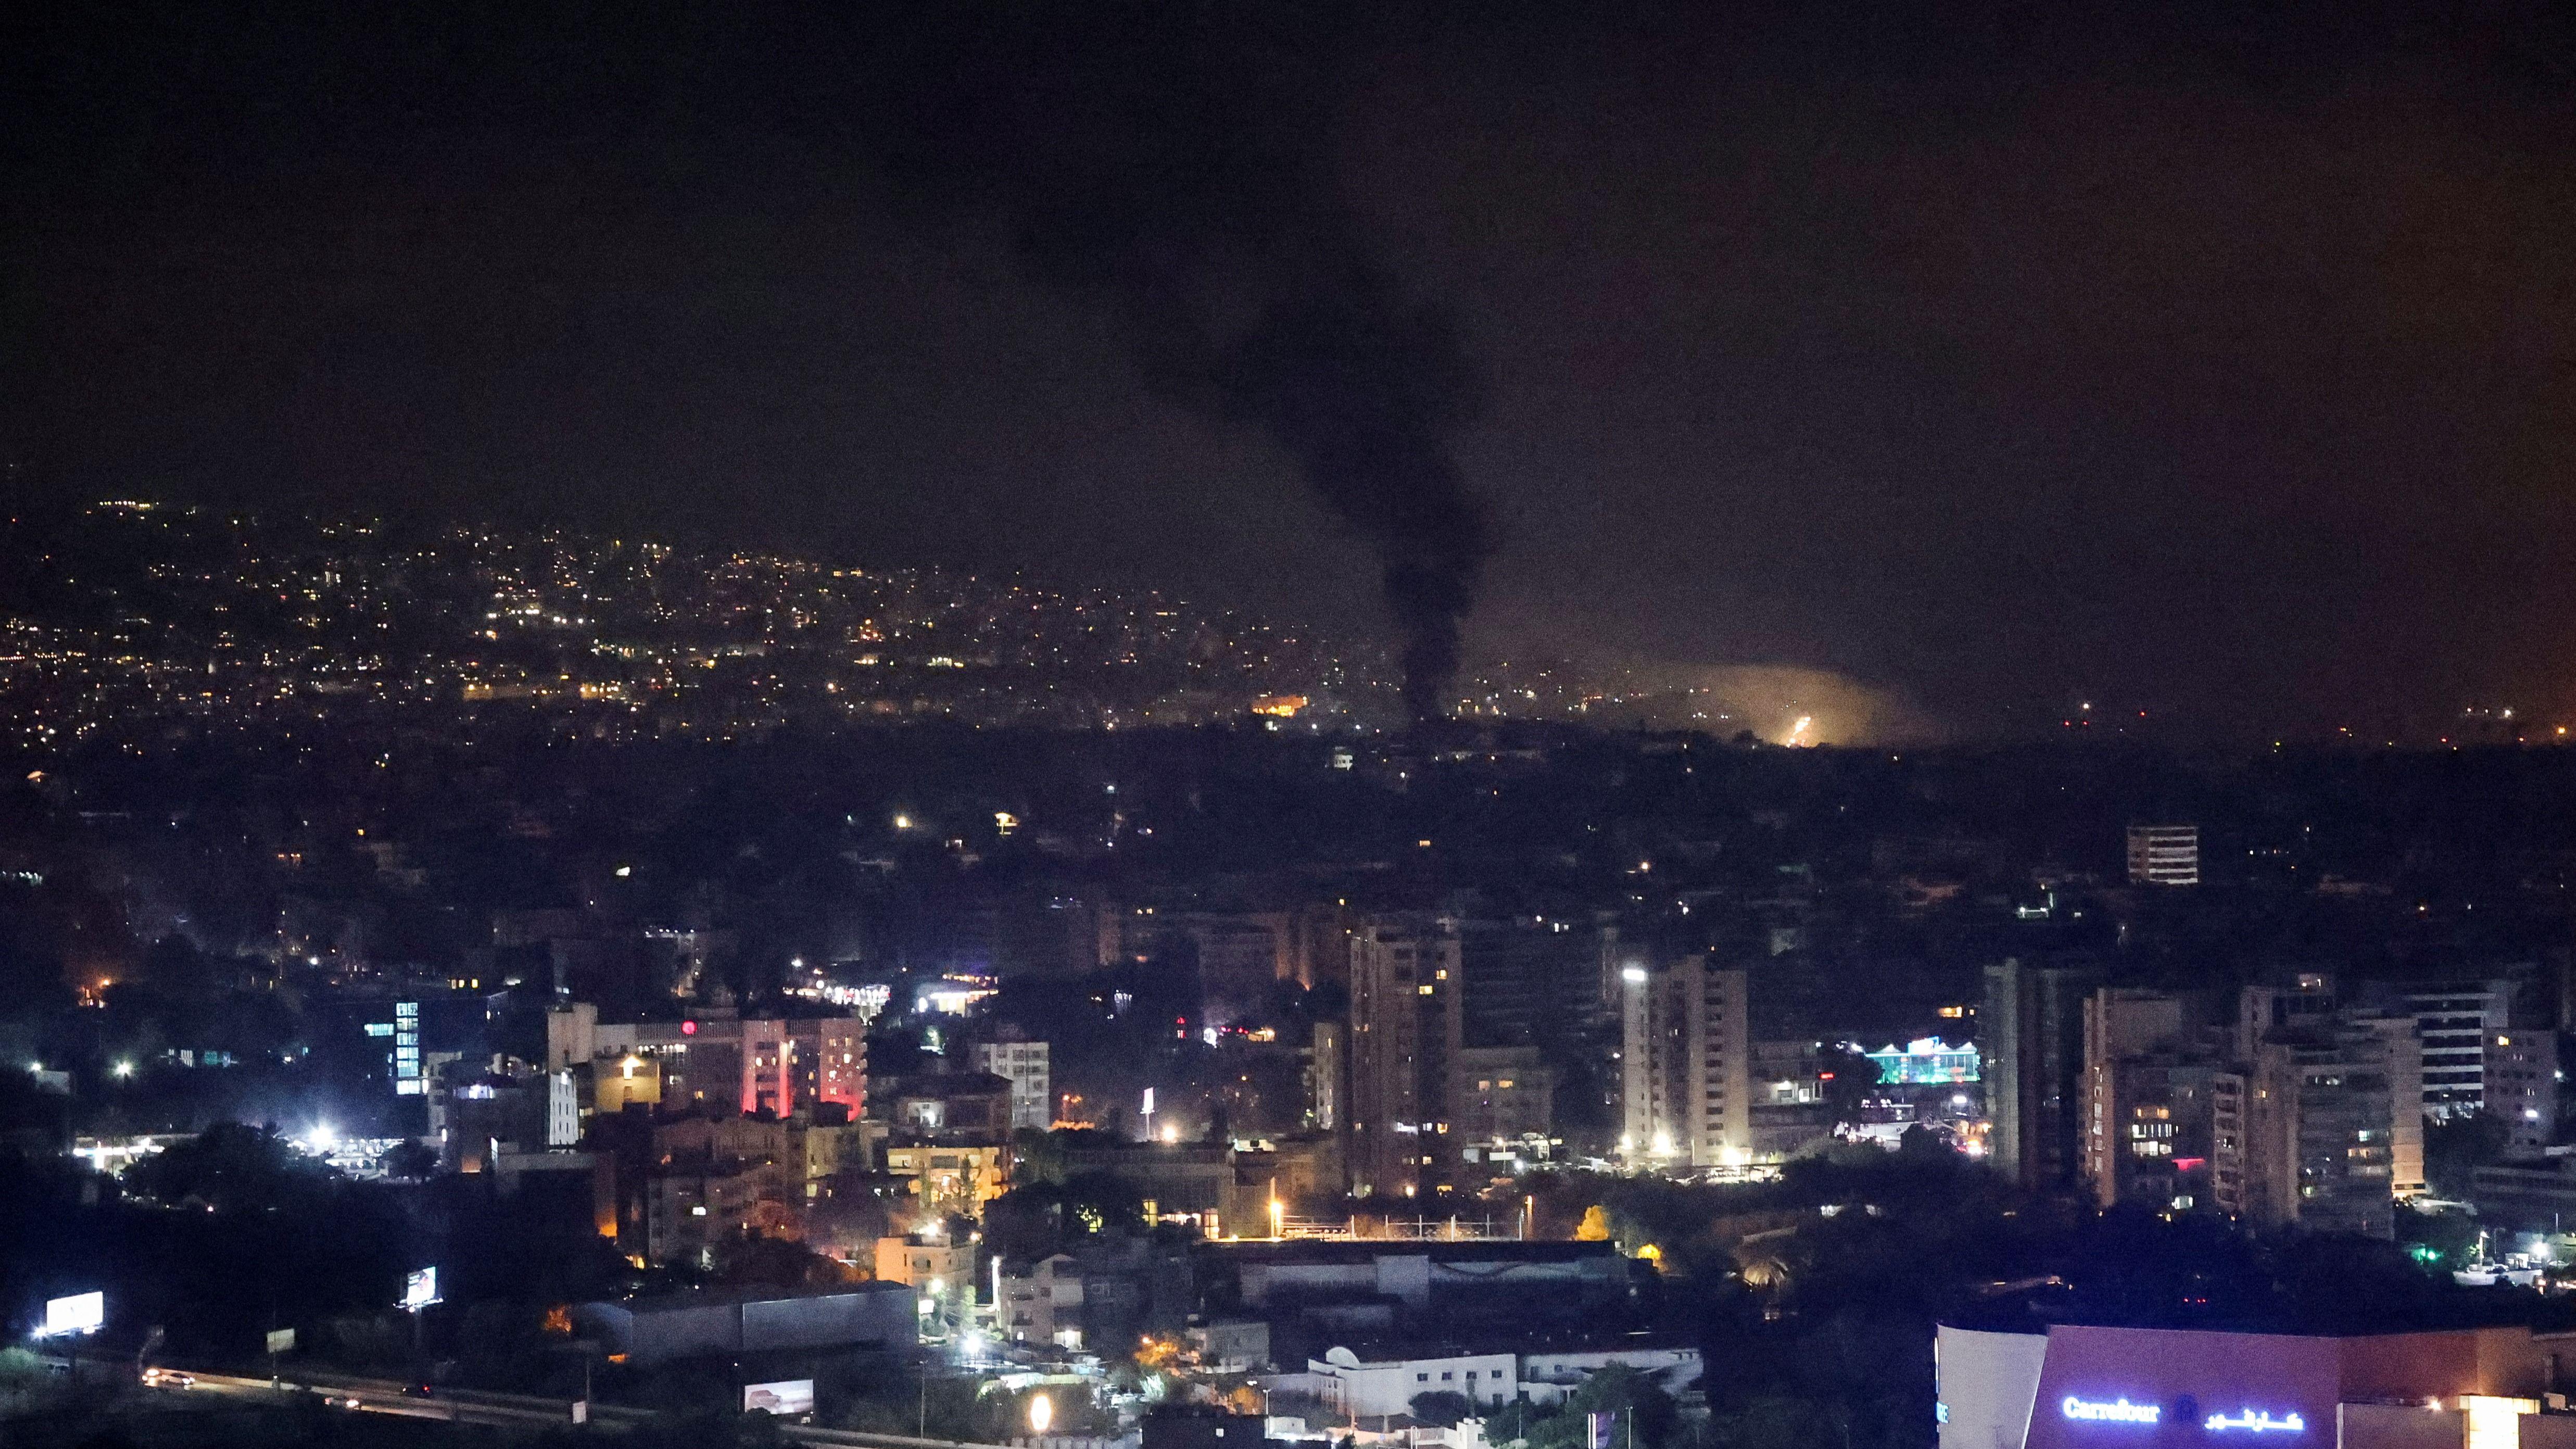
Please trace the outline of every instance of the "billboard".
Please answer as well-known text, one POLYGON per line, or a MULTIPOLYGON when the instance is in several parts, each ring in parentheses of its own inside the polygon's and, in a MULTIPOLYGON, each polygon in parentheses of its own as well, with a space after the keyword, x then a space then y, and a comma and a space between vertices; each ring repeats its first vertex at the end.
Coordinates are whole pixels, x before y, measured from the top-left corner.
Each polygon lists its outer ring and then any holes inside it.
POLYGON ((410 1273, 407 1277, 404 1294, 400 1306, 408 1310, 416 1310, 441 1301, 437 1287, 437 1271, 434 1266, 410 1273))
POLYGON ((394 1010, 393 1050, 390 1058, 395 1092, 399 1095, 422 1095, 426 1089, 422 1066, 418 1002, 396 1002, 394 1010))
POLYGON ((812 1413, 814 1406, 813 1379, 800 1379, 748 1385, 744 1387, 742 1405, 745 1412, 757 1409, 782 1417, 812 1413))
POLYGON ((104 1292, 90 1292, 82 1294, 47 1300, 44 1323, 40 1336, 95 1333, 102 1325, 104 1317, 104 1292))

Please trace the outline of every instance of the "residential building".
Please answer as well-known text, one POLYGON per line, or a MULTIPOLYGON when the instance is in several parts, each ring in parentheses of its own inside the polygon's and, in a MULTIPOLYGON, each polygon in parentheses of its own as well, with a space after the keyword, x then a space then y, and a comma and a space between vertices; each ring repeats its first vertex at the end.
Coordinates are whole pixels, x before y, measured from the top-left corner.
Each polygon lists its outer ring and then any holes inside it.
POLYGON ((855 1118, 865 1112, 865 1025, 856 1015, 747 1021, 721 1000, 694 1016, 675 1021, 612 1023, 599 1021, 595 1005, 577 1001, 547 1013, 547 1069, 556 1070, 630 1056, 654 1058, 660 1074, 659 1097, 665 1106, 712 1102, 749 1114, 765 1111, 783 1117, 807 1103, 826 1101, 844 1104, 855 1118))
POLYGON ((2213 1075, 2213 1197, 2221 1209, 2262 1227, 2297 1226, 2386 1237, 2392 1232, 2392 1203, 2422 1189, 2421 1094, 2410 1021, 2346 1012, 2327 1026, 2277 1034, 2258 1045, 2251 1059, 2213 1075))
POLYGON ((1450 1100, 1452 1066, 1463 1043, 1463 988, 1457 935, 1426 918, 1379 918, 1360 925, 1351 936, 1348 1128, 1348 1166, 1359 1195, 1412 1196, 1421 1190, 1454 1185, 1459 1157, 1450 1100))
POLYGON ((930 1072, 905 1077, 893 1088, 880 1090, 881 1109, 896 1130, 948 1140, 994 1143, 1008 1139, 1017 1095, 1017 1085, 1006 1078, 984 1071, 930 1072))
POLYGON ((1081 1321, 1084 1300, 1083 1281, 1071 1255, 1055 1254, 1015 1274, 1006 1266, 999 1277, 1001 1329, 1011 1342, 1048 1344, 1077 1351, 1083 1347, 1081 1321))
POLYGON ((2515 1028, 2495 1032, 2486 1039, 2482 1087, 2486 1110, 2502 1120, 2507 1128, 2507 1155, 2519 1158, 2537 1157, 2554 1141, 2559 1106, 2557 1033, 2543 1029, 2515 1028))
POLYGON ((2533 1158, 2474 1168, 2471 1198, 2482 1228, 2559 1233, 2576 1223, 2576 1153, 2559 1152, 2533 1158))
POLYGON ((785 1197, 780 1175, 774 1166, 733 1162, 711 1162, 656 1171, 642 1185, 644 1240, 630 1245, 654 1265, 690 1262, 706 1267, 712 1247, 739 1234, 782 1226, 774 1216, 784 1209, 785 1197))
POLYGON ((2508 1030, 2513 989, 2509 980, 2452 982, 2405 991, 2397 1008, 2412 1018, 2420 1045, 2426 1112, 2437 1119, 2476 1114, 2486 1109, 2486 1069, 2490 1039, 2508 1030))
POLYGON ((1459 918, 1452 921, 1460 943, 1460 967, 1465 984, 1463 1040, 1470 1048, 1539 1047, 1561 1055, 1580 1050, 1588 1034, 1611 1020, 1587 992, 1577 997, 1566 985, 1596 973, 1602 952, 1602 930, 1586 922, 1553 917, 1459 918))
POLYGON ((1823 1042, 1812 1039, 1753 1040, 1750 1049, 1753 1100, 1748 1114, 1754 1162, 1778 1161, 1833 1133, 1834 1108, 1826 1093, 1823 1042))
POLYGON ((906 1189, 916 1200, 916 1215, 956 1213, 980 1219, 984 1204, 1008 1191, 1011 1156, 1008 1146, 992 1144, 933 1143, 893 1139, 883 1148, 884 1172, 906 1180, 906 1189))
POLYGON ((1622 1149, 1632 1160, 1697 1167, 1742 1166, 1752 1161, 1752 1088, 1747 972, 1714 966, 1704 953, 1651 967, 1632 967, 1623 972, 1622 1149))
POLYGON ((1456 1108, 1456 1130, 1467 1146, 1463 1149, 1472 1161, 1494 1147, 1517 1144, 1528 1138, 1546 1139, 1552 1129, 1556 1074, 1538 1047, 1463 1047, 1457 1059, 1452 1095, 1456 1108))
POLYGON ((1347 1090, 1349 1028, 1343 1022, 1323 1021, 1313 1024, 1306 1059, 1307 1126, 1314 1132, 1337 1135, 1342 1131, 1347 1090))
POLYGON ((2200 883, 2200 847, 2198 826, 2187 824, 2131 824, 2127 832, 2128 873, 2131 884, 2171 887, 2195 886, 2200 883))
POLYGON ((515 1058, 497 1057, 470 1067, 462 1060, 440 1061, 426 1079, 429 1140, 437 1146, 443 1171, 474 1173, 488 1170, 502 1152, 569 1148, 580 1140, 579 1085, 573 1072, 538 1072, 515 1058))
POLYGON ((2045 965, 2010 957, 1985 967, 1985 1000, 1979 1019, 1991 1160, 2025 1188, 2051 1192, 2072 1186, 2080 1175, 2080 1080, 2083 1062, 2083 999, 2096 982, 2096 972, 2084 965, 2045 965))
POLYGON ((1010 1040, 976 1044, 970 1060, 977 1071, 1009 1081, 1009 1126, 1013 1129, 1047 1130, 1055 1120, 1048 1043, 1010 1040))
POLYGON ((876 1243, 873 1263, 876 1280, 907 1284, 926 1297, 945 1298, 962 1292, 971 1298, 975 1290, 976 1246, 918 1234, 880 1238, 876 1243))
POLYGON ((2189 1210, 2204 1195, 2212 1146, 2212 1090, 2219 1062, 2196 1037, 2185 1003, 2179 997, 2137 989, 2102 987, 2083 1003, 2085 1064, 2080 1100, 2082 1173, 2095 1203, 2106 1208, 2123 1201, 2141 1202, 2159 1209, 2189 1210))

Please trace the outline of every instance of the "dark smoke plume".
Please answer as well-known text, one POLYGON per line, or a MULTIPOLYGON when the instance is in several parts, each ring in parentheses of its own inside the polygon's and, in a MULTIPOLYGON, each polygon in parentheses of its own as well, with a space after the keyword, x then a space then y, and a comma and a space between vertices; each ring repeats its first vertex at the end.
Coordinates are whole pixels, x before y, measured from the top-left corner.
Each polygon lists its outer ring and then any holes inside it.
POLYGON ((1402 633, 1405 699, 1417 720, 1445 715, 1447 687, 1459 664, 1461 619, 1469 608, 1490 543, 1486 514, 1462 480, 1448 440, 1466 415, 1470 391, 1462 352, 1441 315, 1406 303, 1386 282, 1357 271, 1336 287, 1272 304, 1226 354, 1218 381, 1234 412, 1261 425, 1296 461, 1329 506, 1375 543, 1382 556, 1385 600, 1402 633))
POLYGON ((1293 460, 1324 502, 1378 551, 1385 601, 1401 633, 1405 699, 1416 719, 1442 716, 1459 659, 1460 630, 1493 543, 1489 515, 1461 477, 1451 442, 1476 411, 1476 374, 1447 315, 1402 288, 1361 237, 1331 183, 1332 98, 1343 84, 1326 58, 1361 51, 1331 8, 1255 10, 1181 5, 1049 6, 1009 0, 963 25, 948 11, 930 44, 897 46, 936 87, 910 92, 909 143, 891 163, 921 193, 1007 217, 1022 261, 1043 283, 1106 301, 1123 321, 1141 373, 1163 395, 1202 414, 1259 427, 1293 460))

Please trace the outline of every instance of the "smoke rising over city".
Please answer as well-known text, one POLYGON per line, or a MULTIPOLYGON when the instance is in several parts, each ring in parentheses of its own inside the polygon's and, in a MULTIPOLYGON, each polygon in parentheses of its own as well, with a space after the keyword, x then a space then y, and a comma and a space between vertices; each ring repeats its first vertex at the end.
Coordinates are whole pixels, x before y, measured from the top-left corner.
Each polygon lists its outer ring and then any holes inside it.
POLYGON ((1207 418, 1256 429, 1284 454, 1337 520, 1376 554, 1415 717, 1444 715, 1460 659, 1460 633, 1495 541, 1489 511, 1462 474, 1454 442, 1479 409, 1479 382, 1453 316, 1399 281, 1364 234, 1333 177, 1331 120, 1321 106, 1337 85, 1324 50, 1331 27, 1268 31, 1133 10, 1081 18, 1009 7, 944 50, 974 90, 909 103, 894 172, 924 197, 1004 217, 1022 264, 1045 283, 1114 308, 1138 373, 1164 397, 1207 418))

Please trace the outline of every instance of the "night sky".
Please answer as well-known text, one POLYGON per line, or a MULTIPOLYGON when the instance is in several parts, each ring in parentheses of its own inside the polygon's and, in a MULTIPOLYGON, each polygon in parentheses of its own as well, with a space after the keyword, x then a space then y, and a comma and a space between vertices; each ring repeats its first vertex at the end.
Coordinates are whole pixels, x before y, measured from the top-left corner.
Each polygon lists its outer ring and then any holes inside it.
POLYGON ((1368 5, 657 7, 490 3, 410 7, 24 6, 0 36, 0 460, 22 496, 126 496, 644 529, 680 541, 784 545, 866 563, 1026 568, 1052 580, 1148 583, 1340 627, 1390 628, 1380 567, 1410 559, 1417 607, 1471 596, 1470 653, 1824 669, 1900 693, 1960 733, 2029 727, 2080 700, 2229 732, 2381 730, 2483 704, 2576 721, 2576 522, 2567 508, 2576 336, 2576 26, 2544 7, 1853 5, 1735 19, 1687 4, 1556 19, 1368 5))

